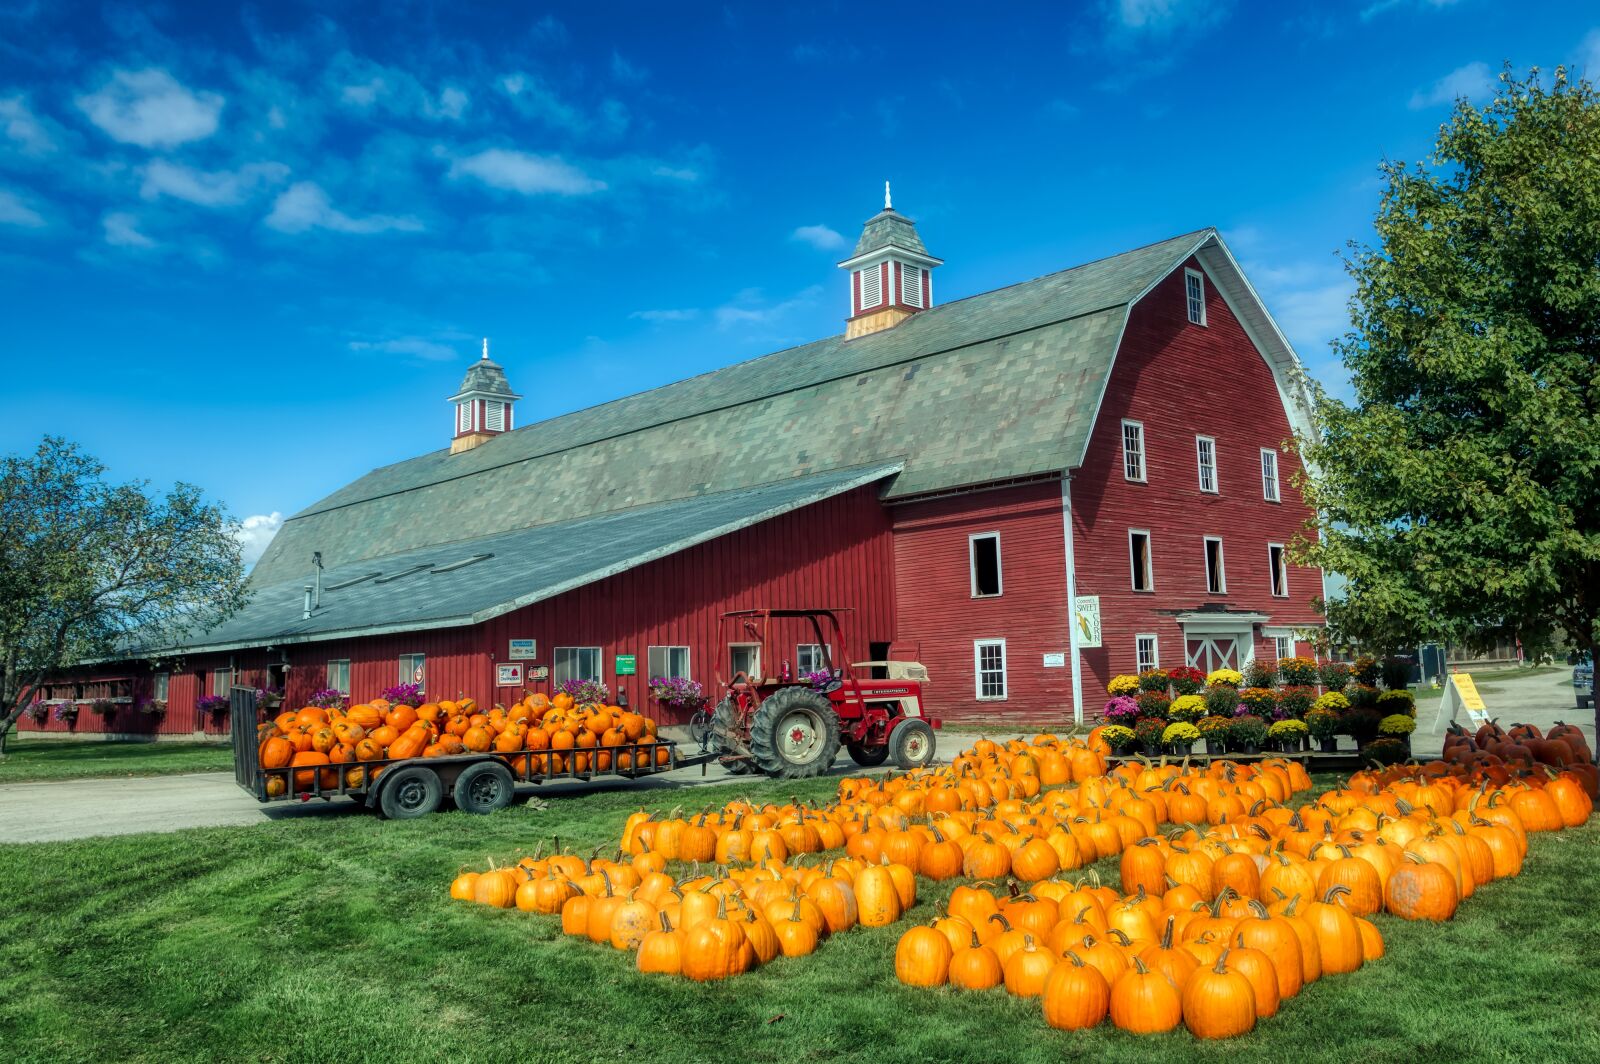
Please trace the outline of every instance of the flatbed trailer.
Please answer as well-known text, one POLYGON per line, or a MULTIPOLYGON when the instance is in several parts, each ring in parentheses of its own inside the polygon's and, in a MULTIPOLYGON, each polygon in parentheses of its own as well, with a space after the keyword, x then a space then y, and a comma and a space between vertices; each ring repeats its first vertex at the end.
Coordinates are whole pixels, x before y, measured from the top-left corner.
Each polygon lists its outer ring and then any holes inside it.
POLYGON ((437 811, 448 795, 463 812, 488 813, 511 804, 517 785, 616 778, 633 780, 707 763, 719 756, 714 752, 683 756, 674 740, 566 751, 473 752, 453 755, 265 769, 259 764, 258 711, 253 690, 236 688, 232 693, 230 719, 236 783, 260 803, 350 798, 390 819, 411 819, 437 811), (588 755, 588 767, 580 771, 574 768, 578 754, 588 755), (606 753, 608 768, 594 767, 606 753), (553 768, 558 758, 563 762, 561 769, 553 768))

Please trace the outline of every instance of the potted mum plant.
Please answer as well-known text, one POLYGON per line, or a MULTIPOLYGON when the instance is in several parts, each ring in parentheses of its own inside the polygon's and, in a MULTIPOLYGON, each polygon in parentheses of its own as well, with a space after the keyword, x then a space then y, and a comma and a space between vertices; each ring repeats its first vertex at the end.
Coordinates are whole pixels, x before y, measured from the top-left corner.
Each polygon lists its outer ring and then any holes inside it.
POLYGON ((1113 677, 1107 686, 1108 694, 1114 697, 1134 694, 1140 689, 1139 678, 1134 675, 1123 674, 1113 677))
POLYGON ((1355 740, 1358 750, 1364 748, 1376 738, 1378 727, 1382 719, 1375 709, 1357 708, 1353 706, 1343 717, 1344 730, 1355 740))
POLYGON ((1267 736, 1267 724, 1261 717, 1251 713, 1235 717, 1230 723, 1228 734, 1230 748, 1239 753, 1246 754, 1258 754, 1267 736))
POLYGON ((1277 682, 1277 671, 1274 663, 1260 659, 1254 659, 1243 669, 1243 677, 1242 681, 1245 687, 1254 688, 1273 688, 1277 682))
POLYGON ((1142 718, 1137 723, 1134 730, 1141 749, 1146 755, 1153 756, 1158 755, 1162 752, 1163 735, 1167 726, 1167 721, 1159 718, 1142 718))
POLYGON ((1287 686, 1314 686, 1320 681, 1320 668, 1314 659, 1302 656, 1295 656, 1280 659, 1278 663, 1278 672, 1283 684, 1287 686))
POLYGON ((1136 737, 1134 729, 1118 724, 1110 724, 1102 727, 1101 736, 1116 755, 1125 754, 1134 744, 1136 737))
POLYGON ((1223 668, 1211 671, 1206 677, 1206 683, 1208 687, 1225 686, 1237 689, 1242 686, 1244 677, 1239 671, 1223 668))
POLYGON ((1140 673, 1138 677, 1139 689, 1144 692, 1160 693, 1165 695, 1170 685, 1169 675, 1165 669, 1149 669, 1140 673))
POLYGON ((1206 705, 1207 715, 1228 718, 1232 717, 1240 704, 1241 696, 1240 690, 1236 686, 1228 684, 1216 684, 1208 687, 1203 697, 1206 705))
POLYGON ((1289 718, 1273 722, 1268 729, 1268 742, 1281 752, 1288 753, 1296 752, 1302 749, 1309 733, 1308 725, 1300 719, 1289 718))
POLYGON ((1378 725, 1377 732, 1381 739, 1392 739, 1401 743, 1405 748, 1406 757, 1410 756, 1410 737, 1415 728, 1415 719, 1406 713, 1394 713, 1381 719, 1378 725))
POLYGON ((1263 717, 1272 717, 1278 705, 1278 692, 1270 687, 1249 687, 1239 692, 1240 704, 1248 713, 1263 717))
POLYGON ((1111 698, 1103 708, 1102 715, 1106 723, 1124 727, 1131 732, 1139 716, 1139 705, 1134 698, 1125 695, 1111 698))
POLYGON ((1329 708, 1314 707, 1306 716, 1305 721, 1310 737, 1316 740, 1322 753, 1337 753, 1337 736, 1341 722, 1339 713, 1329 708))
POLYGON ((1301 685, 1283 687, 1278 693, 1278 717, 1300 719, 1308 712, 1318 697, 1313 687, 1301 685))
POLYGON ((1386 737, 1374 740, 1362 750, 1362 758, 1364 762, 1384 767, 1405 761, 1409 755, 1406 744, 1396 738, 1386 737))
POLYGON ((1136 699, 1141 717, 1148 718, 1165 717, 1169 710, 1171 700, 1164 691, 1141 691, 1136 699))
POLYGON ((1397 713, 1404 713, 1414 718, 1416 714, 1415 698, 1411 691, 1404 689, 1385 690, 1377 696, 1375 705, 1382 715, 1387 715, 1397 713))
POLYGON ((1162 734, 1162 743, 1175 755, 1186 756, 1190 753, 1193 743, 1201 738, 1201 734, 1194 724, 1184 721, 1178 721, 1167 725, 1162 734))
POLYGON ((1207 704, 1205 698, 1197 694, 1185 694, 1174 699, 1168 708, 1168 719, 1175 721, 1193 724, 1207 714, 1207 704))
POLYGON ((1375 686, 1379 678, 1380 668, 1378 661, 1372 656, 1364 655, 1357 658, 1351 669, 1351 675, 1355 683, 1368 686, 1375 686))
POLYGON ((1321 684, 1327 692, 1335 692, 1342 691, 1350 681, 1351 675, 1351 670, 1349 665, 1343 662, 1328 661, 1322 664, 1319 669, 1321 684))
POLYGON ((1175 695, 1180 696, 1197 694, 1203 687, 1205 683, 1205 675, 1197 669, 1187 666, 1179 666, 1168 670, 1168 678, 1175 695))
POLYGON ((1214 715, 1202 718, 1196 726, 1205 742, 1207 755, 1219 755, 1225 753, 1231 726, 1232 717, 1214 715))

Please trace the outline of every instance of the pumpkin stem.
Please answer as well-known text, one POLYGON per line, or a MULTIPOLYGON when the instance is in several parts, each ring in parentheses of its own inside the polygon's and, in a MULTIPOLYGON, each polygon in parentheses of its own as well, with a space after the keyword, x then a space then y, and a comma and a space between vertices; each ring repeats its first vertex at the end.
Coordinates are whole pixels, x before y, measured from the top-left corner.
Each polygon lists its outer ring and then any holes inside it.
POLYGON ((1085 962, 1073 951, 1069 950, 1065 955, 1065 959, 1071 961, 1075 966, 1080 968, 1085 966, 1085 962))
POLYGON ((1225 947, 1219 956, 1216 965, 1213 970, 1216 974, 1226 974, 1227 970, 1225 964, 1226 958, 1230 950, 1225 947))

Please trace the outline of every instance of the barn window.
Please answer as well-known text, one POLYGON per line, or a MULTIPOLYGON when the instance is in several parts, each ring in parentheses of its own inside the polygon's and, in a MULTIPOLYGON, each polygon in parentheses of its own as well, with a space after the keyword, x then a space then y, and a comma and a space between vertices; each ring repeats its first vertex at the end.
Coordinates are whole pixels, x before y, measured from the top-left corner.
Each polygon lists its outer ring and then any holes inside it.
POLYGON ((486 430, 496 432, 504 431, 505 427, 505 404, 497 402, 488 402, 486 406, 486 430))
POLYGON ((736 676, 741 673, 753 681, 758 682, 761 678, 760 645, 756 644, 735 643, 729 645, 730 657, 730 676, 736 676))
POLYGON ((971 591, 972 597, 994 597, 1002 594, 1002 583, 1000 553, 1000 538, 998 533, 987 533, 969 536, 969 552, 971 591))
POLYGON ((601 649, 597 647, 556 647, 553 652, 552 667, 552 678, 555 685, 575 680, 601 681, 602 677, 602 659, 601 649))
POLYGON ((799 644, 796 649, 796 670, 798 674, 821 671, 831 671, 833 667, 832 663, 831 647, 823 644, 799 644))
POLYGON ((1273 643, 1274 662, 1294 655, 1294 639, 1292 631, 1282 630, 1280 631, 1270 631, 1265 634, 1273 643))
POLYGON ((152 687, 152 697, 155 701, 166 702, 169 696, 171 673, 154 673, 152 687))
POLYGON ((1199 487, 1202 492, 1215 493, 1219 492, 1216 463, 1216 447, 1214 438, 1203 436, 1196 436, 1199 487))
POLYGON ((1185 284, 1188 322, 1202 326, 1207 325, 1204 280, 1203 274, 1193 269, 1185 269, 1185 284))
POLYGON ((690 679, 690 655, 688 646, 650 646, 647 651, 648 679, 665 678, 690 679))
POLYGON ((878 306, 883 300, 881 271, 879 264, 857 272, 860 279, 860 304, 862 310, 878 306))
POLYGON ((1287 597, 1287 571, 1285 550, 1282 544, 1268 544, 1271 595, 1277 597, 1287 597))
POLYGON ((1145 482, 1146 477, 1144 433, 1142 423, 1136 421, 1122 420, 1123 455, 1125 479, 1136 482, 1145 482))
POLYGON ((212 695, 226 697, 230 697, 233 680, 233 669, 217 669, 212 671, 212 686, 211 691, 212 695))
POLYGON ((1129 536, 1132 589, 1136 591, 1153 591, 1153 570, 1150 552, 1150 535, 1148 531, 1138 530, 1129 530, 1129 536))
POLYGON ((1003 700, 1007 697, 1005 641, 1000 639, 975 640, 976 697, 980 700, 1003 700))
POLYGON ((901 264, 901 302, 906 305, 919 308, 924 305, 922 297, 922 278, 923 272, 919 267, 901 264))
POLYGON ((420 692, 425 686, 425 655, 421 653, 401 654, 398 660, 398 684, 417 684, 420 692))
POLYGON ((1142 633, 1136 635, 1136 671, 1140 673, 1153 669, 1159 668, 1158 641, 1157 635, 1153 633, 1142 633))
POLYGON ((1222 594, 1226 592, 1222 540, 1218 537, 1204 537, 1204 549, 1207 589, 1210 594, 1222 594))
POLYGON ((347 659, 329 660, 326 667, 325 686, 344 695, 350 695, 350 661, 347 659))
POLYGON ((1261 452, 1262 483, 1264 500, 1272 502, 1280 502, 1280 497, 1277 458, 1275 451, 1264 447, 1261 452))

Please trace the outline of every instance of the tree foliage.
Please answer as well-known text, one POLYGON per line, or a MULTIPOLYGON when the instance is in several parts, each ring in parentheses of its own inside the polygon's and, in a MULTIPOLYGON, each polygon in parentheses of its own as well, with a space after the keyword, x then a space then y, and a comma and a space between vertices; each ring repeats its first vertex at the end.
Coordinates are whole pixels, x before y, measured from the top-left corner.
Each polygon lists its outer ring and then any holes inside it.
POLYGON ((1426 637, 1472 643, 1497 634, 1514 634, 1531 646, 1595 647, 1600 606, 1600 375, 1600 97, 1589 82, 1571 80, 1559 67, 1548 86, 1535 68, 1525 79, 1503 72, 1494 100, 1480 108, 1459 100, 1426 165, 1387 164, 1373 245, 1354 245, 1346 267, 1356 283, 1350 332, 1334 346, 1353 377, 1354 402, 1317 396, 1318 437, 1302 442, 1309 465, 1301 486, 1321 521, 1321 540, 1300 545, 1309 561, 1349 578, 1348 595, 1326 606, 1335 633, 1386 650, 1426 637))
POLYGON ((213 627, 244 603, 244 577, 235 525, 219 507, 205 502, 197 488, 180 483, 163 496, 150 495, 147 483, 108 484, 103 465, 63 439, 46 436, 32 455, 0 457, 0 745, 41 681, 81 662, 134 652, 138 646, 168 646, 188 632, 213 627))

